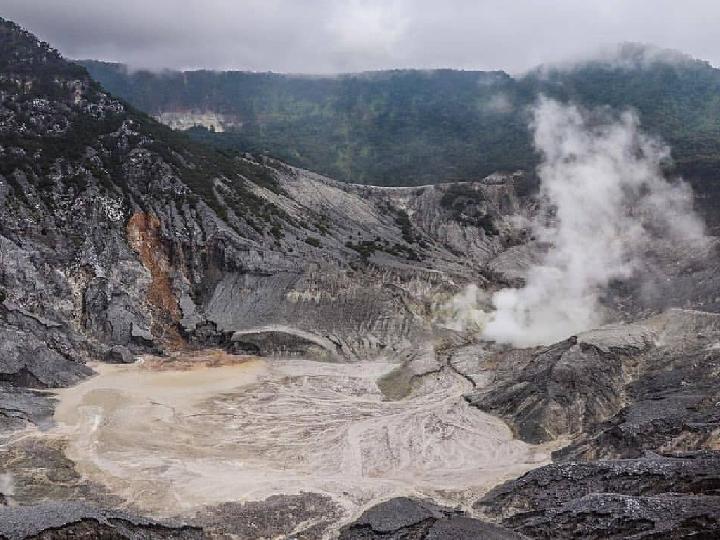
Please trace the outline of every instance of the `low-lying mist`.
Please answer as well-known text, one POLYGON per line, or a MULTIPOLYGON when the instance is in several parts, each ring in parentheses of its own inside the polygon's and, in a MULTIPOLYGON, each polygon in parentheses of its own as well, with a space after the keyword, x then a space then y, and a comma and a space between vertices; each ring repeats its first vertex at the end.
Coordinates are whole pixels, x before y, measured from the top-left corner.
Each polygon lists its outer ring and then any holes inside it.
POLYGON ((536 243, 546 248, 540 263, 530 268, 523 288, 506 288, 495 293, 490 300, 494 310, 484 316, 482 332, 484 338, 520 346, 548 344, 604 323, 600 297, 612 281, 631 277, 642 265, 644 255, 653 242, 661 239, 677 242, 703 241, 704 225, 692 208, 692 191, 683 181, 670 182, 664 178, 661 165, 670 157, 667 145, 641 132, 637 115, 630 112, 614 113, 608 109, 588 110, 543 98, 534 106, 532 126, 535 147, 542 157, 538 172, 540 180, 540 212, 531 227, 536 243))

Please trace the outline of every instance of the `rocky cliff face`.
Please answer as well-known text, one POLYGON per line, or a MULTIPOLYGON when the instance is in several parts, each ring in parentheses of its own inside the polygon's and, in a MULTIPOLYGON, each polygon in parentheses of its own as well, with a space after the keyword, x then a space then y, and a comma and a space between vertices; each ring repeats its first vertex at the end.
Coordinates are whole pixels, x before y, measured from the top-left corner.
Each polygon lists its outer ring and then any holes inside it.
MULTIPOLYGON (((308 332, 333 356, 349 359, 390 350, 399 351, 430 333, 431 306, 480 276, 485 263, 519 239, 519 233, 507 220, 507 215, 528 213, 530 202, 518 196, 518 189, 527 190, 527 179, 520 174, 463 184, 402 189, 385 189, 347 185, 272 161, 222 154, 188 142, 105 92, 79 67, 64 61, 55 51, 7 21, 0 24, 1 62, 0 151, 3 157, 0 181, 0 268, 2 345, 5 350, 0 368, 4 388, 46 388, 71 384, 89 372, 82 364, 89 358, 128 359, 131 352, 164 351, 230 343, 235 331, 308 332)), ((21 409, 4 415, 5 422, 32 421, 35 413, 21 409)))
MULTIPOLYGON (((11 436, 28 425, 44 429, 52 423, 53 399, 41 391, 74 384, 91 373, 87 360, 129 361, 142 352, 164 353, 214 346, 255 354, 298 353, 347 362, 378 355, 433 364, 432 346, 419 347, 429 354, 415 354, 419 344, 431 341, 432 308, 480 277, 484 263, 518 240, 519 233, 506 219, 507 212, 528 213, 532 203, 517 196, 526 181, 522 174, 461 185, 391 190, 342 185, 329 179, 272 161, 218 153, 187 141, 108 94, 81 69, 63 60, 56 52, 10 22, 0 22, 0 437, 14 442, 0 453, 0 505, 23 505, 3 510, 1 536, 8 538, 86 536, 174 538, 197 537, 199 529, 161 524, 69 503, 55 504, 50 501, 73 499, 111 507, 122 503, 79 475, 56 442, 22 444, 11 436)), ((199 522, 207 530, 257 537, 275 530, 291 530, 312 515, 326 526, 335 504, 319 496, 318 501, 298 497, 223 509, 199 522), (279 524, 272 516, 298 504, 304 505, 279 524)))
POLYGON ((475 405, 504 416, 522 439, 540 441, 564 438, 572 442, 552 455, 557 464, 542 467, 497 488, 475 503, 476 512, 532 537, 575 538, 652 538, 711 537, 720 525, 718 510, 718 480, 715 473, 720 437, 717 385, 713 381, 717 372, 718 314, 689 310, 671 310, 661 315, 626 325, 613 325, 588 332, 552 347, 503 357, 508 365, 493 384, 466 396, 475 405))

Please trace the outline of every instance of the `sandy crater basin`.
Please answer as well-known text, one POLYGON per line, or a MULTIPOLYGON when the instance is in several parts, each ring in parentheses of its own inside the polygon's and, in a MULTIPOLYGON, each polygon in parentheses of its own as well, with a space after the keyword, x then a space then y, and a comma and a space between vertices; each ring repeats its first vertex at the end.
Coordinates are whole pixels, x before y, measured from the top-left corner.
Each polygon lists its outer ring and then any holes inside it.
POLYGON ((169 362, 149 357, 131 365, 94 364, 97 375, 72 388, 60 390, 55 416, 57 433, 68 441, 67 454, 82 474, 149 513, 160 516, 173 515, 221 502, 261 500, 276 494, 323 493, 331 496, 352 516, 376 501, 399 495, 427 495, 449 503, 466 504, 492 486, 549 460, 545 450, 514 439, 508 427, 500 420, 467 405, 462 396, 470 384, 455 373, 442 371, 425 377, 409 397, 398 401, 386 401, 375 382, 398 364, 378 361, 349 364, 326 363, 296 358, 266 359, 231 357, 215 350, 169 362))

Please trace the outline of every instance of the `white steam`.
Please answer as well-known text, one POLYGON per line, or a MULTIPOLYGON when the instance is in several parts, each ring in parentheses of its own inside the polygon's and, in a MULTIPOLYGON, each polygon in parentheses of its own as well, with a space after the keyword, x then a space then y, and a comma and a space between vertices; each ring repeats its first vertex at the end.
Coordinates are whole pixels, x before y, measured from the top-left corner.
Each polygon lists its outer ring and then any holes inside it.
POLYGON ((13 476, 9 473, 0 473, 0 495, 5 497, 8 504, 12 504, 12 497, 15 493, 14 483, 13 476))
POLYGON ((462 291, 454 296, 449 300, 435 307, 434 323, 441 327, 460 332, 467 332, 476 333, 482 330, 487 323, 488 319, 488 313, 479 307, 483 303, 487 304, 485 293, 474 284, 470 284, 462 291))
POLYGON ((608 111, 587 111, 542 98, 534 108, 534 142, 543 159, 539 172, 543 209, 533 227, 534 237, 548 248, 540 264, 530 268, 523 288, 508 288, 498 292, 491 298, 495 309, 483 331, 484 338, 525 346, 551 343, 603 323, 600 295, 612 280, 629 277, 638 267, 644 252, 653 239, 664 238, 680 242, 703 239, 703 224, 692 211, 692 193, 683 182, 668 183, 661 174, 661 162, 669 156, 666 146, 640 132, 637 116, 628 112, 612 117, 608 111))

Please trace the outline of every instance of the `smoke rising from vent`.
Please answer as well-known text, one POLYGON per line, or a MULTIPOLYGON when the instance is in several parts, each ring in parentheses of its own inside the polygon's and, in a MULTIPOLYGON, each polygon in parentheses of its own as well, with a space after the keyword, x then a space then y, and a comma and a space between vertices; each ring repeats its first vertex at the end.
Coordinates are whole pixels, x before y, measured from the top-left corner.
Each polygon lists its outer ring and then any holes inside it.
POLYGON ((10 473, 2 473, 0 476, 0 495, 4 495, 8 499, 15 495, 15 489, 13 477, 10 473))
POLYGON ((485 338, 521 346, 548 344, 603 323, 603 315, 600 297, 611 281, 629 277, 641 266, 643 254, 655 239, 668 239, 679 242, 700 241, 704 237, 702 221, 692 212, 692 192, 683 182, 668 182, 662 175, 661 164, 669 155, 668 147, 641 132, 637 116, 629 112, 614 116, 607 110, 586 111, 548 99, 540 99, 534 110, 534 143, 543 160, 538 170, 540 180, 541 212, 532 227, 535 240, 546 249, 542 262, 529 270, 524 288, 506 288, 492 295, 494 309, 483 332, 485 338))

